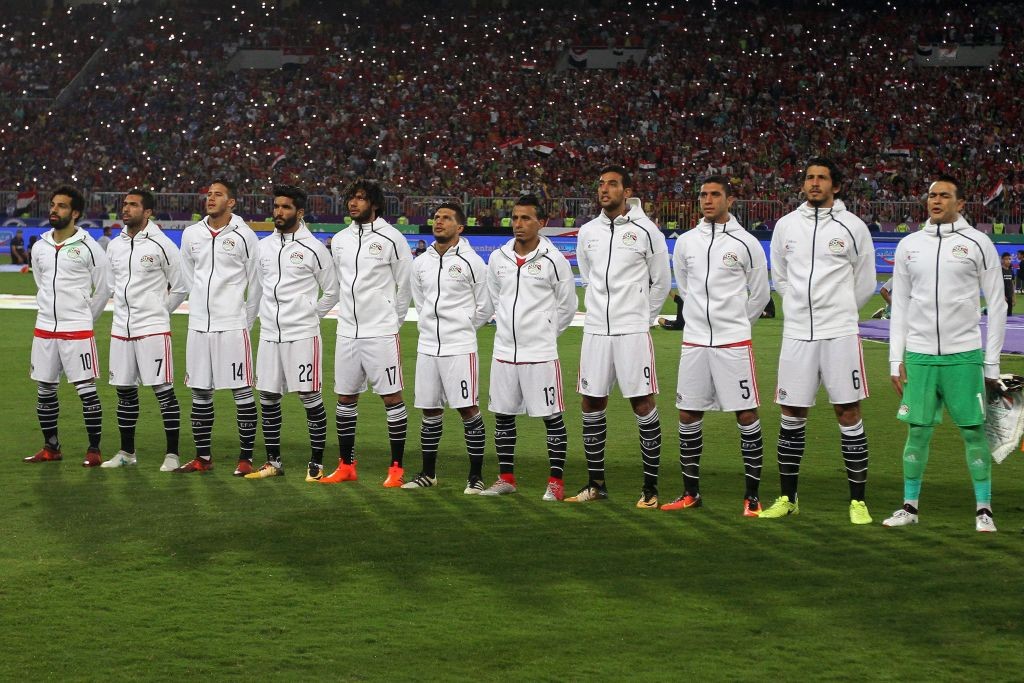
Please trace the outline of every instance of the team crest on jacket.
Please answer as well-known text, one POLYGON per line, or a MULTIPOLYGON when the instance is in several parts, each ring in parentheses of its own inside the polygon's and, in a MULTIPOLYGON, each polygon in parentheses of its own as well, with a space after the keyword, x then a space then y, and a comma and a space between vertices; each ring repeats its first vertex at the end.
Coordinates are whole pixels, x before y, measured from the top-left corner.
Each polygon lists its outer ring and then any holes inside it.
POLYGON ((67 252, 67 256, 73 261, 79 262, 82 261, 82 247, 76 245, 68 248, 67 252))
POLYGON ((155 256, 151 254, 141 255, 139 262, 145 268, 154 268, 157 264, 157 260, 155 256))
POLYGON ((723 264, 727 267, 732 267, 736 266, 739 260, 737 255, 732 252, 728 252, 723 255, 722 260, 723 264))
POLYGON ((961 244, 956 244, 952 249, 952 256, 959 258, 967 258, 969 253, 968 246, 961 244))
POLYGON ((369 245, 368 250, 369 254, 374 257, 378 256, 382 253, 383 249, 382 245, 378 242, 374 242, 369 245))
POLYGON ((638 234, 632 231, 626 231, 622 236, 622 242, 625 246, 630 247, 634 246, 638 239, 638 234))
POLYGON ((462 275, 462 270, 461 266, 457 264, 453 264, 448 271, 449 277, 456 278, 462 275))
POLYGON ((236 245, 235 241, 230 237, 225 239, 223 242, 223 247, 224 251, 232 251, 236 245))
POLYGON ((539 275, 542 271, 542 265, 539 263, 532 263, 527 266, 527 273, 530 275, 539 275))
POLYGON ((303 263, 304 257, 303 253, 296 251, 291 254, 289 258, 292 264, 299 265, 303 263))
POLYGON ((834 238, 829 241, 828 246, 829 251, 834 254, 838 254, 842 253, 845 249, 845 243, 842 239, 838 238, 834 238))

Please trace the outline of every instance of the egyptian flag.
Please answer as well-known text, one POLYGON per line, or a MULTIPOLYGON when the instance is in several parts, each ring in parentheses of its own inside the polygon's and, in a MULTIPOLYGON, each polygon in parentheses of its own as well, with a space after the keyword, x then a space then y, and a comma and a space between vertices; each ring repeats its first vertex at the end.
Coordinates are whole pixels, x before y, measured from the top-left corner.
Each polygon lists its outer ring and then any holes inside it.
POLYGON ((992 204, 1000 202, 1004 192, 1004 184, 1001 179, 985 196, 983 200, 983 205, 987 207, 992 204))

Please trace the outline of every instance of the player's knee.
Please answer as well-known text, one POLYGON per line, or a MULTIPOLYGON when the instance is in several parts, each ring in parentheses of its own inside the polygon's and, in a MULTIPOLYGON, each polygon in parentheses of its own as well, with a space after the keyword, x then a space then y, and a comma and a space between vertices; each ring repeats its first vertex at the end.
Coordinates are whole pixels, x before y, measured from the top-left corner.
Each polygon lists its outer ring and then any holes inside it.
MULTIPOLYGON (((254 403, 255 398, 253 390, 251 387, 242 387, 238 388, 232 389, 232 393, 234 400, 237 405, 244 405, 254 403)), ((212 400, 212 389, 210 395, 212 400)))
POLYGON ((57 383, 43 382, 37 382, 37 395, 41 398, 48 398, 57 396, 58 387, 57 383))
POLYGON ((205 404, 212 403, 214 393, 212 389, 200 389, 194 388, 191 390, 193 403, 205 404))
POLYGON ((260 403, 264 405, 271 405, 281 403, 282 394, 278 393, 266 391, 260 391, 260 403))

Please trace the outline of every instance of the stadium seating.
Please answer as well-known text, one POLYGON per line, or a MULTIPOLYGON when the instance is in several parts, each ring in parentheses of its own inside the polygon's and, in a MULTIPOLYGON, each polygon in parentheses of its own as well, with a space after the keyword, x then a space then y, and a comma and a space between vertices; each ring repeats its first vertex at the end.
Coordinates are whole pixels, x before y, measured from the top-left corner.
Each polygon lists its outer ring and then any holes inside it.
POLYGON ((306 2, 273 12, 231 10, 232 3, 188 0, 110 20, 109 9, 78 9, 64 18, 22 17, 0 42, 0 93, 23 94, 29 81, 54 97, 106 37, 99 68, 70 102, 47 115, 49 102, 7 101, 2 106, 0 190, 49 187, 69 179, 93 192, 141 185, 168 192, 194 192, 214 175, 229 175, 250 192, 265 192, 274 181, 300 182, 312 193, 334 194, 356 175, 381 178, 390 193, 513 196, 527 189, 551 197, 590 197, 596 167, 615 159, 638 171, 646 199, 669 200, 692 196, 694 182, 712 170, 734 176, 744 197, 791 202, 800 162, 815 152, 836 157, 852 177, 847 196, 877 200, 915 200, 923 194, 927 178, 942 170, 959 173, 976 196, 1004 180, 1007 204, 1024 197, 1024 178, 1013 174, 1024 153, 1019 126, 1024 73, 1019 67, 1024 20, 1012 3, 994 3, 979 11, 950 3, 927 3, 929 19, 942 14, 945 23, 925 27, 916 11, 837 10, 825 17, 817 3, 795 2, 779 13, 744 6, 711 11, 712 3, 683 3, 655 14, 613 13, 582 4, 551 9, 471 10, 447 16, 426 2, 383 3, 355 22, 332 3, 306 2), (984 70, 921 67, 912 58, 920 41, 969 40, 1002 44, 999 61, 984 70), (612 71, 553 71, 558 57, 571 45, 649 48, 648 60, 612 71), (282 69, 230 71, 224 67, 239 48, 283 48, 310 58, 282 69), (74 44, 60 55, 41 44, 74 44), (553 153, 537 148, 536 141, 556 141, 553 153))

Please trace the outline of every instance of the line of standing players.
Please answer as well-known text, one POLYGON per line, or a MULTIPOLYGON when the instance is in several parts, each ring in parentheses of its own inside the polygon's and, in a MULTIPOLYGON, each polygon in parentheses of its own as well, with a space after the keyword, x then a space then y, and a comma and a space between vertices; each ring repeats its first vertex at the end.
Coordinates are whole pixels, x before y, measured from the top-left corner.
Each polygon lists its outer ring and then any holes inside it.
MULTIPOLYGON (((385 197, 377 184, 358 180, 346 193, 351 224, 333 237, 329 251, 304 224, 306 194, 294 186, 274 187, 274 233, 260 240, 234 212, 237 189, 226 179, 210 183, 206 218, 183 231, 180 251, 152 221, 153 195, 141 189, 127 191, 122 209, 124 228, 105 253, 76 223, 85 200, 73 187, 58 188, 50 200, 50 231, 32 247, 39 308, 32 351, 32 378, 38 383, 38 414, 45 446, 27 462, 59 461, 57 382, 63 372, 81 396, 89 444, 83 466, 113 468, 134 465, 139 384, 153 387, 168 440, 162 470, 182 473, 210 471, 214 390, 230 389, 235 400, 240 453, 234 474, 257 480, 284 475, 280 444, 283 394, 297 393, 306 411, 311 451, 305 481, 330 485, 358 479, 355 443, 359 396, 371 387, 385 405, 390 457, 384 487, 433 488, 445 406, 456 409, 462 418, 469 465, 465 494, 495 496, 515 493, 516 415, 543 418, 551 473, 542 499, 580 503, 608 499, 605 470, 608 398, 616 383, 636 414, 643 473, 638 507, 674 510, 701 507, 700 472, 705 411, 735 412, 745 479, 742 515, 772 519, 799 513, 797 486, 809 409, 823 384, 836 413, 850 492, 850 522, 871 523, 865 500, 869 452, 859 405, 869 392, 858 331, 858 311, 876 291, 875 256, 868 228, 836 198, 843 179, 830 159, 810 160, 802 182, 807 202, 777 222, 771 246, 773 284, 784 300, 785 321, 776 392, 782 414, 778 442, 781 494, 769 508, 759 502, 763 446, 751 328, 770 298, 766 257, 760 244, 729 213, 734 200, 729 178, 707 177, 700 188, 701 222, 678 240, 670 260, 664 236, 633 196, 630 174, 620 165, 602 168, 597 185, 601 214, 578 230, 577 260, 586 289, 584 331, 577 388, 582 397, 583 442, 588 483, 568 498, 563 485, 568 437, 557 340, 578 309, 573 272, 566 258, 540 233, 548 217, 543 202, 527 194, 512 208, 512 238, 484 262, 461 235, 467 219, 458 204, 443 204, 434 212, 434 243, 414 262, 404 235, 378 216, 385 197), (658 488, 661 438, 654 345, 650 333, 671 286, 673 270, 683 305, 684 326, 676 395, 683 494, 659 506, 658 488), (114 301, 109 378, 116 389, 120 450, 106 462, 99 455, 102 412, 95 390, 99 366, 92 327, 112 292, 114 301), (183 464, 178 459, 179 406, 174 392, 169 315, 187 296, 190 301, 185 383, 191 391, 196 458, 183 464), (404 464, 407 422, 399 330, 413 299, 419 327, 414 405, 422 411, 420 471, 407 479, 404 464), (323 465, 328 419, 323 401, 320 320, 339 303, 334 367, 339 461, 332 474, 323 465), (485 425, 479 408, 477 330, 493 318, 496 326, 490 373, 490 399, 499 476, 489 487, 484 480, 485 425), (257 420, 262 426, 267 459, 258 469, 252 464, 257 420), (261 325, 254 369, 249 331, 258 316, 261 325)), ((894 526, 917 521, 915 497, 885 523, 894 526)), ((992 377, 988 353, 984 377, 992 377)))

